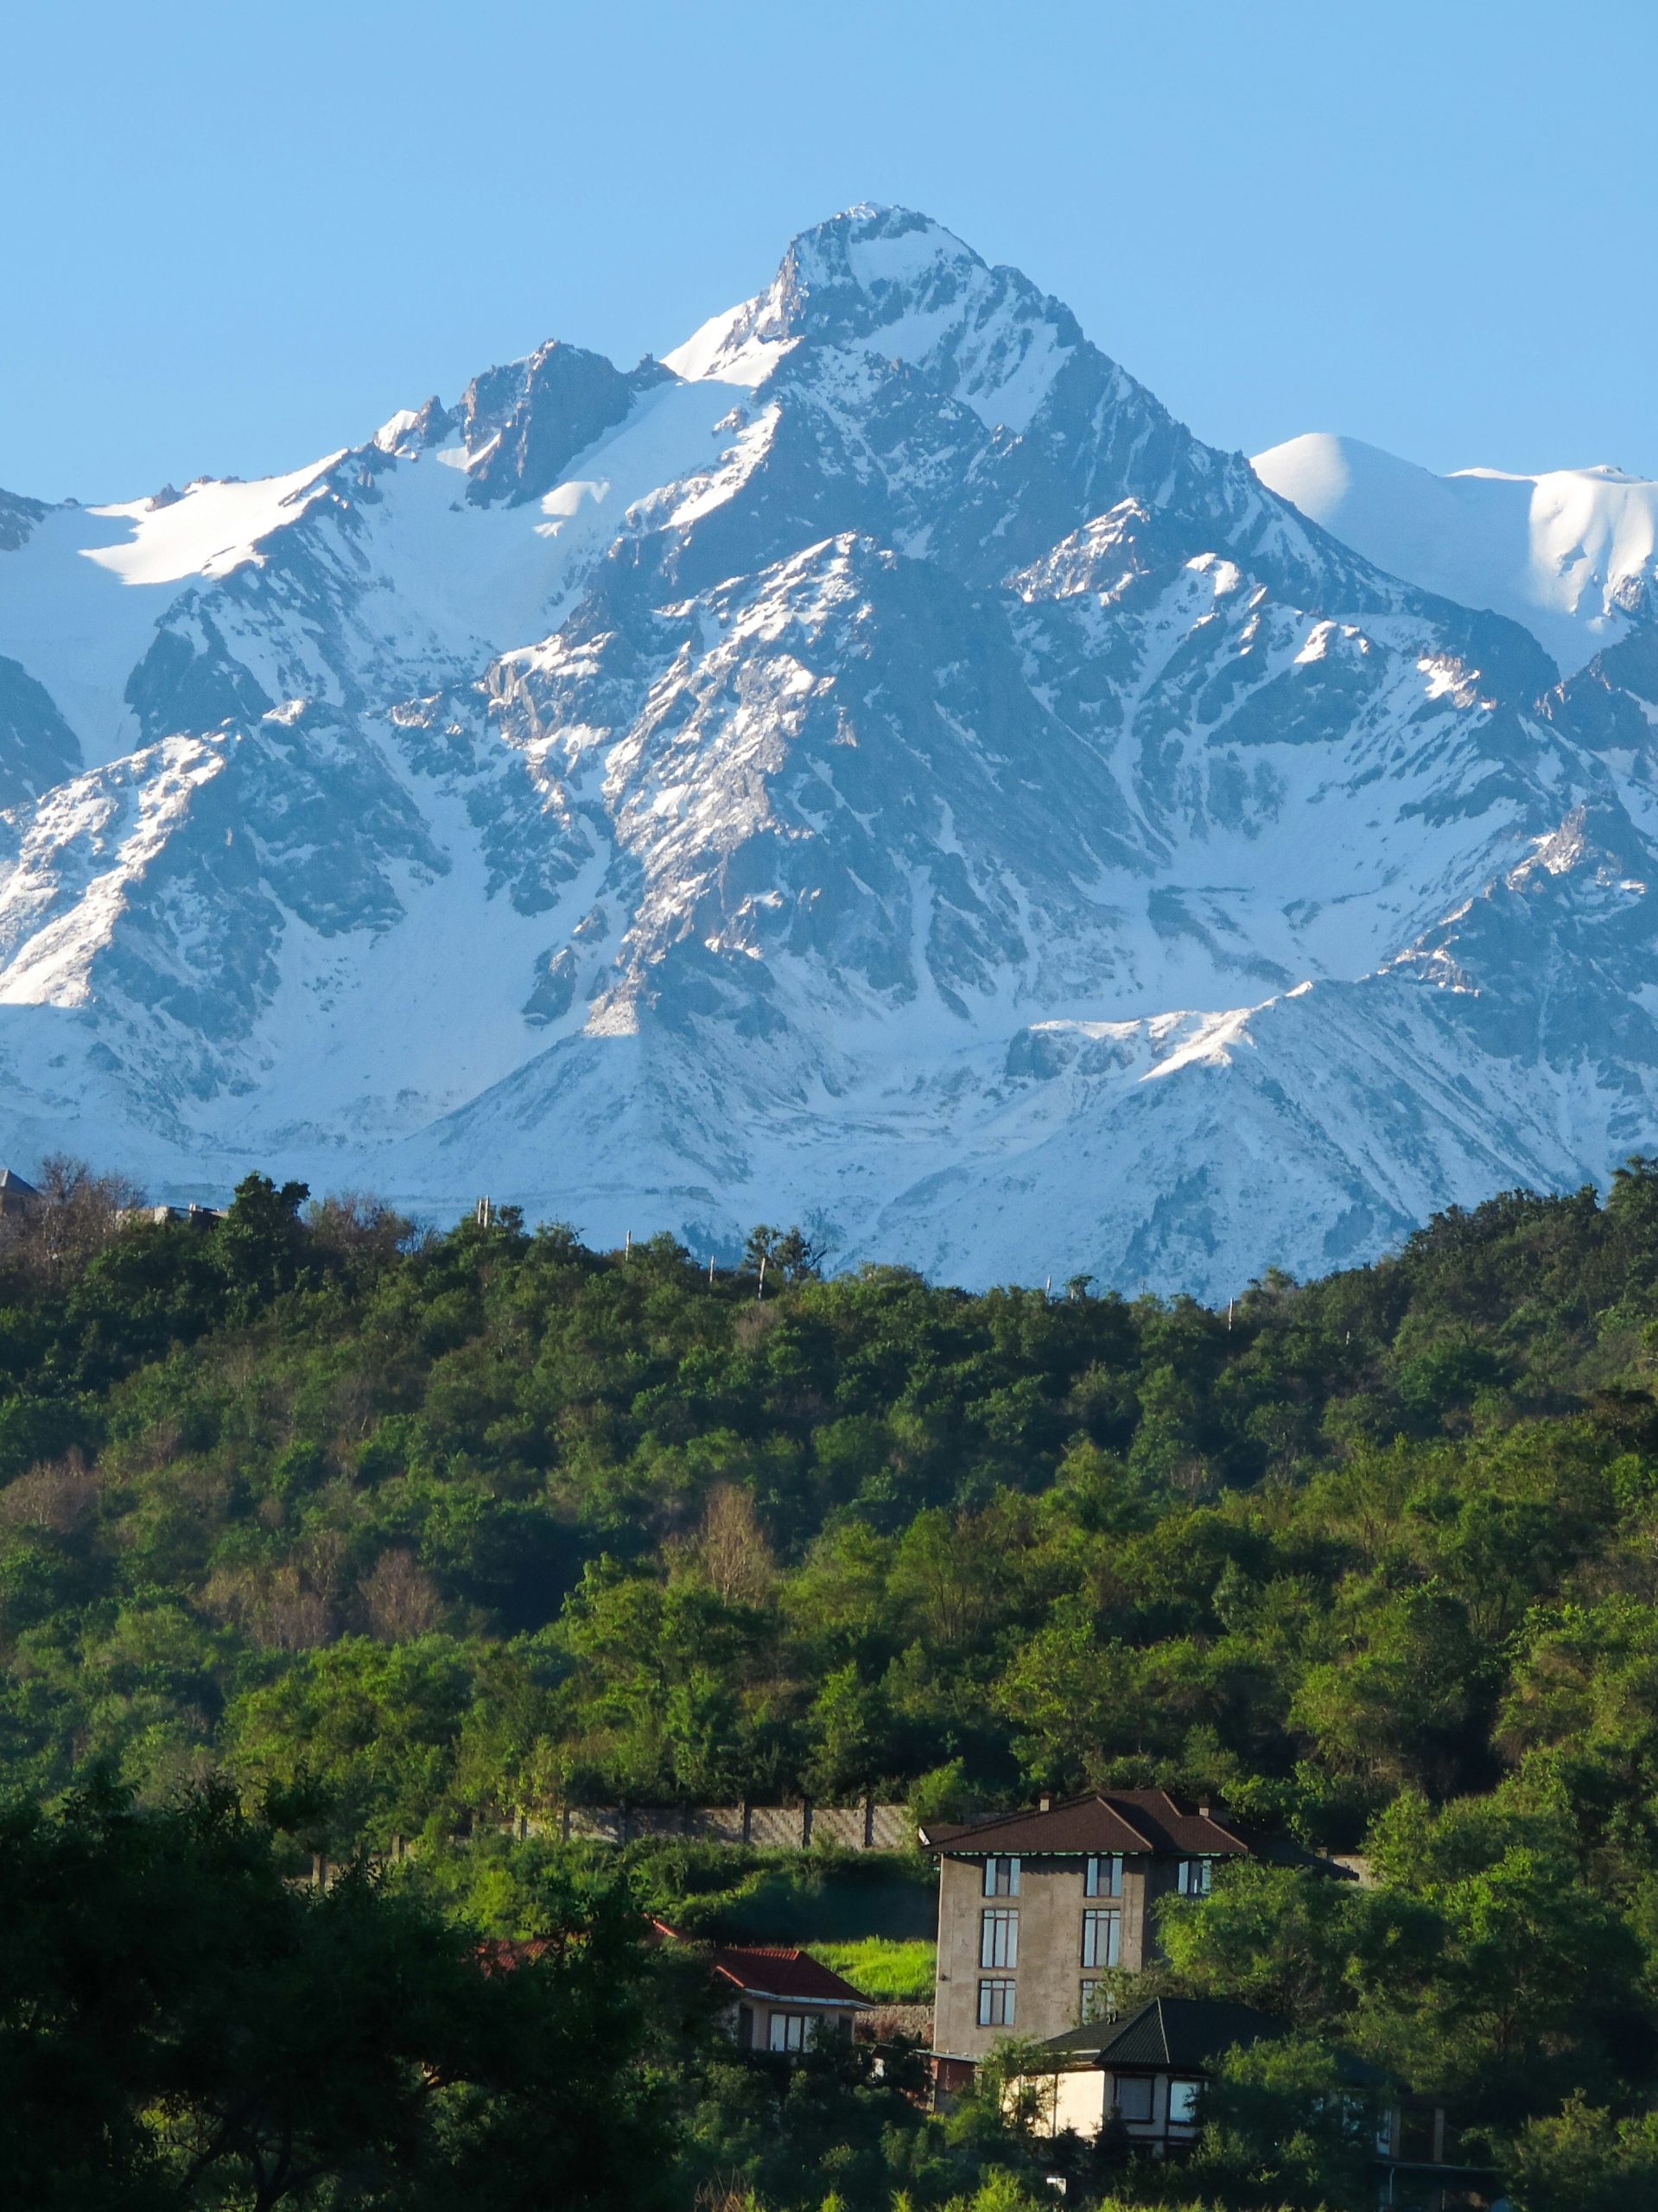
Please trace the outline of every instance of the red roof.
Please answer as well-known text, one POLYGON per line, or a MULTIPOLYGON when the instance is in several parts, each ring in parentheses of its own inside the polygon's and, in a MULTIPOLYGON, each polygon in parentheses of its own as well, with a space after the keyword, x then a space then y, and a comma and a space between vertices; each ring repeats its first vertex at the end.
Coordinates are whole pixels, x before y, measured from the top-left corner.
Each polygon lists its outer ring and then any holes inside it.
MULTIPOLYGON (((708 1947, 710 1965, 715 1974, 743 1993, 824 2004, 867 2006, 869 2000, 842 1978, 801 1948, 765 1945, 734 1945, 715 1942, 708 1947)), ((649 1924, 652 1941, 691 1942, 664 1920, 652 1919, 649 1924)))
POLYGON ((1095 1792, 1040 1809, 1026 1809, 965 1823, 933 1824, 921 1830, 921 1840, 931 1848, 958 1855, 1111 1853, 1181 1856, 1247 1855, 1251 1847, 1210 1811, 1185 1808, 1164 1789, 1146 1789, 1095 1792))
POLYGON ((550 1938, 538 1937, 530 1939, 485 1939, 477 1945, 477 1953, 485 1974, 489 1975, 510 1972, 524 1962, 540 1958, 555 1947, 550 1938))

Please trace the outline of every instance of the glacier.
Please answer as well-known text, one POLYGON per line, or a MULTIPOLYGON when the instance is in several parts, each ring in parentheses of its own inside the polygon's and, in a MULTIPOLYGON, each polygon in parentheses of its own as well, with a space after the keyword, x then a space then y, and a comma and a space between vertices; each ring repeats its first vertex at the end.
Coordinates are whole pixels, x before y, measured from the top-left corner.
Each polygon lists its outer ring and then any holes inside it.
POLYGON ((253 1166, 448 1219, 483 1192, 608 1243, 665 1226, 702 1253, 729 1255, 754 1219, 803 1221, 841 1265, 897 1259, 964 1283, 1053 1278, 1224 1298, 1270 1263, 1297 1274, 1374 1256, 1436 1209, 1518 1183, 1573 1188, 1651 1143, 1658 1079, 1658 610, 1642 581, 1639 497, 1585 494, 1594 538, 1575 597, 1495 588, 1534 559, 1534 526, 1409 467, 1321 446, 1248 461, 1204 445, 1087 338, 1065 307, 912 211, 858 207, 794 240, 768 288, 631 371, 560 340, 264 484, 210 482, 87 509, 0 495, 0 1159, 81 1151, 174 1201, 215 1197, 253 1166))

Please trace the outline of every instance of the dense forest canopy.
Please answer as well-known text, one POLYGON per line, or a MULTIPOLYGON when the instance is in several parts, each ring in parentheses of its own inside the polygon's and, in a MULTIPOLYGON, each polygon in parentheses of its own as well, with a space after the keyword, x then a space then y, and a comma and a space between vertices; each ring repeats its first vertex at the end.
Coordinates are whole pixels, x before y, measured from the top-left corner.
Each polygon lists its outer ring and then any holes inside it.
POLYGON ((896 1793, 938 1810, 1105 1779, 1223 1789, 1236 1808, 1344 1846, 1403 1787, 1443 1801, 1551 1759, 1598 1844, 1649 1854, 1658 1469, 1658 1168, 1636 1161, 1607 1198, 1513 1195, 1435 1221, 1383 1263, 1301 1286, 1270 1274, 1218 1313, 1184 1300, 937 1288, 896 1266, 818 1281, 797 1238, 767 1268, 710 1275, 666 1237, 606 1255, 511 1217, 423 1236, 378 1208, 249 1179, 221 1224, 123 1224, 92 1182, 10 1232, 0 1259, 0 1741, 10 1777, 48 1797, 101 1765, 154 1796, 206 1769, 291 1782, 296 1760, 335 1797, 335 1842, 569 1802, 896 1793))
POLYGON ((1245 1872, 1166 1927, 1178 1986, 1248 1997, 1452 2097, 1545 2173, 1609 2136, 1594 2110, 1650 2102, 1658 2053, 1658 1162, 1633 1160, 1605 1196, 1510 1194, 1436 1219, 1386 1262, 1304 1285, 1269 1274, 1221 1312, 1181 1300, 937 1287, 896 1265, 821 1280, 803 1238, 757 1230, 744 1268, 712 1275, 668 1237, 604 1254, 511 1214, 427 1234, 373 1205, 248 1179, 218 1224, 133 1220, 118 1188, 60 1165, 53 1206, 0 1223, 0 1760, 11 1789, 47 1804, 91 1784, 164 1807, 207 1781, 291 1817, 334 1854, 423 1831, 433 1840, 571 1803, 888 1795, 945 1814, 1105 1780, 1213 1791, 1267 1831, 1371 1859, 1374 1885, 1332 1885, 1274 1866, 1245 1872))

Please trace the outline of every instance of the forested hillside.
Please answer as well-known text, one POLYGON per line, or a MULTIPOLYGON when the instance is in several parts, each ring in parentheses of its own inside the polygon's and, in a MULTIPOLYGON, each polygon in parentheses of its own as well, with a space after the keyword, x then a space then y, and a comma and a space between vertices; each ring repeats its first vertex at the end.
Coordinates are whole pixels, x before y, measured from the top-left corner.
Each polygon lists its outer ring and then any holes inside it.
POLYGON ((1651 1613, 1658 1507, 1658 1166, 1633 1163, 1607 1198, 1512 1196, 1434 1222, 1388 1262, 1304 1286, 1269 1277, 1228 1309, 1015 1288, 969 1297, 893 1266, 820 1281, 799 1239, 756 1235, 769 1266, 714 1279, 667 1239, 603 1255, 512 1218, 424 1236, 374 1208, 249 1180, 222 1225, 120 1225, 98 1184, 10 1232, 0 1279, 0 1725, 10 1780, 48 1796, 102 1762, 152 1796, 213 1764, 250 1782, 308 1772, 333 1796, 335 1841, 583 1800, 900 1793, 935 1811, 1106 1778, 1223 1789, 1235 1807, 1340 1847, 1403 1787, 1443 1800, 1551 1761, 1596 1844, 1647 1862, 1658 1657, 1651 1613))
MULTIPOLYGON (((429 1894, 497 1933, 541 1926, 558 1854, 444 1853, 439 1839, 569 1803, 896 1794, 936 1815, 1107 1779, 1216 1791, 1267 1832, 1370 1858, 1372 1885, 1247 1867, 1164 1920, 1176 1987, 1248 1997, 1306 2030, 1305 2074, 1238 2087, 1242 2133, 1211 2143, 1215 2174, 1255 2172, 1258 2201, 1344 2201, 1314 2145, 1297 2183, 1274 2102, 1318 2082, 1319 2037, 1360 2049, 1407 2083, 1455 2100, 1476 2143, 1506 2145, 1528 2205, 1586 2204, 1658 2174, 1658 2136, 1639 2119, 1658 2075, 1658 1162, 1635 1160, 1605 1198, 1511 1195, 1434 1221, 1385 1262, 1305 1285, 1268 1276, 1226 1308, 1011 1288, 968 1296, 895 1266, 821 1281, 800 1236, 757 1230, 746 1269, 710 1275, 668 1238, 603 1254, 511 1216, 429 1235, 372 1205, 249 1179, 217 1225, 133 1219, 118 1189, 60 1163, 53 1205, 0 1224, 0 1761, 10 1791, 48 1803, 95 1780, 162 1807, 212 1777, 335 1855, 426 1830, 429 1894)), ((751 2182, 772 2157, 769 2202, 804 2205, 797 2148, 731 2152, 725 2093, 710 2144, 751 2182)), ((852 2202, 873 2205, 909 2171, 873 2148, 852 2202)))

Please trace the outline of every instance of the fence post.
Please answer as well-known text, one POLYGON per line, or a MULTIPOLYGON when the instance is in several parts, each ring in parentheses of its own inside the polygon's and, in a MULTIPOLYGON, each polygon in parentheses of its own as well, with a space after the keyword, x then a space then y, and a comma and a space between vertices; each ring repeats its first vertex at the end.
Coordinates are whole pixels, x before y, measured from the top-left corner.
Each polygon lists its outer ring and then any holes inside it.
POLYGON ((864 1806, 863 1848, 868 1850, 873 1847, 874 1828, 874 1798, 872 1791, 867 1793, 864 1806))
POLYGON ((751 1802, 745 1796, 740 1804, 741 1820, 741 1834, 742 1842, 745 1847, 750 1845, 752 1839, 753 1809, 751 1802))
POLYGON ((812 1803, 809 1797, 802 1802, 802 1828, 801 1847, 803 1850, 810 1848, 811 1840, 813 1811, 812 1803))

